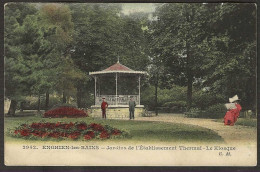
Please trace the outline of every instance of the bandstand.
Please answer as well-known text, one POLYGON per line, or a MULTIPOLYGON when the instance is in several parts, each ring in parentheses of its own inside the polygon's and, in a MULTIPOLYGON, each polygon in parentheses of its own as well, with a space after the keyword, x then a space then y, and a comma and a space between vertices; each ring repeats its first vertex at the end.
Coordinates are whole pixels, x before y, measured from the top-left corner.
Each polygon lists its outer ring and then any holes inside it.
MULTIPOLYGON (((111 66, 101 71, 89 72, 89 75, 93 77, 95 81, 94 103, 91 107, 91 111, 90 116, 95 117, 101 117, 101 109, 100 107, 102 102, 102 98, 104 98, 108 104, 107 114, 107 118, 113 119, 120 118, 129 118, 129 108, 128 104, 131 97, 135 100, 136 104, 135 113, 135 117, 141 116, 144 111, 144 106, 140 104, 141 82, 141 77, 147 74, 147 72, 141 71, 135 71, 123 65, 119 61, 111 66), (119 91, 118 89, 120 81, 121 78, 133 79, 129 81, 135 84, 136 81, 138 89, 137 94, 125 94, 126 90, 122 89, 119 91), (109 84, 114 85, 114 89, 112 94, 107 94, 104 90, 109 84), (110 83, 105 83, 101 84, 100 82, 101 78, 112 78, 110 83)), ((135 87, 131 88, 134 89, 135 87)))

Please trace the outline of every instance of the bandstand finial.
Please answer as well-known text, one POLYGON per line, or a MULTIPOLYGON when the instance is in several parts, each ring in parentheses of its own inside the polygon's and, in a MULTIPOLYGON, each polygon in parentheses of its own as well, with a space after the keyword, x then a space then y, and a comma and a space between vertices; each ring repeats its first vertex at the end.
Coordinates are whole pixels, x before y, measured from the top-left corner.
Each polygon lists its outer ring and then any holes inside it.
POLYGON ((117 63, 119 63, 119 56, 118 59, 117 63))

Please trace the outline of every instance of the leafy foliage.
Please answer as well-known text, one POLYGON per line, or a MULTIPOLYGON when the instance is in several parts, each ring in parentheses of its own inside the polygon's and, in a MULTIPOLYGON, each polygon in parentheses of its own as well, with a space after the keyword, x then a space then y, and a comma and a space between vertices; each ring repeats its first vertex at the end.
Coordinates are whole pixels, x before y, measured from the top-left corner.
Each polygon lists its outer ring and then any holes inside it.
MULTIPOLYGON (((151 20, 148 13, 134 13, 126 16, 122 13, 121 4, 84 4, 72 3, 68 5, 60 3, 35 4, 25 3, 7 3, 5 10, 5 26, 4 30, 5 52, 5 94, 7 98, 11 99, 10 114, 14 114, 18 102, 23 102, 27 96, 38 96, 38 108, 42 104, 41 97, 46 94, 46 105, 49 106, 49 94, 59 94, 65 104, 69 100, 77 101, 77 107, 83 107, 93 105, 94 85, 93 80, 88 76, 88 72, 105 69, 118 61, 134 70, 146 70, 150 75, 146 78, 142 78, 141 93, 141 102, 151 108, 165 105, 170 106, 185 101, 188 108, 195 107, 204 110, 215 104, 223 103, 236 93, 242 100, 241 104, 244 109, 255 109, 256 101, 256 7, 252 4, 206 3, 176 4, 166 3, 158 5, 151 20), (201 91, 204 87, 209 88, 209 93, 201 91)), ((118 90, 119 94, 137 94, 137 78, 125 78, 120 76, 118 90)), ((105 94, 114 93, 114 76, 110 77, 99 78, 100 82, 109 86, 100 91, 105 94)))
POLYGON ((192 95, 192 88, 197 85, 201 89, 204 87, 209 87, 212 94, 218 94, 226 100, 237 93, 244 101, 242 105, 248 108, 254 109, 256 89, 255 85, 256 81, 256 62, 256 9, 254 4, 239 4, 219 3, 217 4, 162 4, 157 8, 150 26, 150 45, 153 56, 157 60, 153 62, 156 66, 163 66, 163 70, 159 70, 162 74, 156 74, 159 78, 160 87, 170 89, 173 82, 179 85, 187 85, 187 103, 191 105, 192 95))
POLYGON ((196 118, 207 118, 216 119, 223 118, 227 110, 226 109, 224 105, 225 104, 220 103, 219 104, 215 104, 211 106, 210 106, 205 110, 203 111, 197 108, 193 108, 189 110, 191 111, 185 112, 185 114, 187 117, 196 118))
POLYGON ((215 94, 212 92, 196 91, 194 91, 193 96, 193 107, 196 107, 202 110, 204 110, 213 105, 217 104, 222 103, 222 105, 227 102, 224 96, 220 94, 215 94))

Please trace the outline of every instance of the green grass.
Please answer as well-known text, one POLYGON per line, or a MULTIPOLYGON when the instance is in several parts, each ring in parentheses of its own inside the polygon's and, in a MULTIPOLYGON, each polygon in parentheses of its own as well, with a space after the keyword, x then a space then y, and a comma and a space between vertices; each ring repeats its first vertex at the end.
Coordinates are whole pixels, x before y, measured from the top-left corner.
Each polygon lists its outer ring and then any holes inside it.
MULTIPOLYGON (((144 142, 222 142, 223 140, 217 133, 211 130, 205 128, 192 125, 172 123, 158 122, 141 121, 125 120, 115 120, 109 119, 105 120, 99 119, 95 119, 90 117, 84 118, 55 118, 51 119, 47 118, 42 118, 39 116, 33 116, 29 117, 5 117, 5 132, 9 132, 18 126, 24 123, 41 122, 39 121, 51 122, 55 122, 59 121, 64 122, 70 122, 83 121, 87 123, 93 123, 91 122, 99 123, 104 125, 106 124, 111 126, 128 132, 133 137, 129 138, 125 138, 119 141, 144 142)), ((24 140, 20 138, 16 138, 5 135, 5 141, 19 141, 24 140)))
MULTIPOLYGON (((236 121, 235 125, 239 125, 253 127, 257 127, 257 119, 249 118, 238 118, 237 123, 236 121)), ((219 122, 223 123, 223 119, 218 119, 214 121, 219 122)))
POLYGON ((240 125, 253 127, 257 127, 257 121, 258 120, 254 119, 241 118, 237 120, 239 121, 236 122, 236 125, 240 125))

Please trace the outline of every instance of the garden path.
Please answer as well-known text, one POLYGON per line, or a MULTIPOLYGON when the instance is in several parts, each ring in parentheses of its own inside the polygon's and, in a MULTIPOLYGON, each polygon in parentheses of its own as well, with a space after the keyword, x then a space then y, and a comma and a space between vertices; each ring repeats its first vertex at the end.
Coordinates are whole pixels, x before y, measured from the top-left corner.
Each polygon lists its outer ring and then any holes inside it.
POLYGON ((182 114, 159 114, 158 116, 148 117, 139 117, 135 120, 154 121, 169 122, 174 123, 178 123, 194 125, 210 129, 216 132, 223 138, 226 143, 245 143, 243 142, 256 144, 257 140, 257 128, 255 127, 251 127, 238 125, 230 126, 224 126, 224 124, 219 122, 214 121, 214 119, 210 119, 192 118, 187 118, 182 114))

